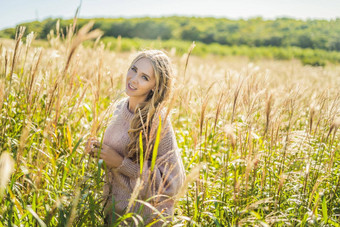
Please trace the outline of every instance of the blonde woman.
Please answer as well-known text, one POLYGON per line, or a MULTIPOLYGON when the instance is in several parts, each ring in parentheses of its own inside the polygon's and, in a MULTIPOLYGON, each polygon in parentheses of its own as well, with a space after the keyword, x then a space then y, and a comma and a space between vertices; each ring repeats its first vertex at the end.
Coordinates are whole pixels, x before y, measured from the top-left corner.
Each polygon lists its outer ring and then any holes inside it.
POLYGON ((161 108, 169 97, 173 72, 170 60, 164 52, 157 50, 148 50, 140 53, 132 62, 126 76, 126 93, 128 97, 119 103, 114 113, 114 117, 105 132, 102 144, 95 140, 90 140, 92 155, 100 153, 100 157, 105 163, 107 167, 104 191, 106 222, 108 224, 112 223, 113 217, 121 216, 129 212, 134 212, 140 215, 143 219, 144 224, 149 223, 156 223, 152 226, 161 226, 166 218, 170 219, 173 214, 174 197, 183 183, 185 175, 181 158, 178 152, 176 140, 171 123, 165 115, 165 111, 161 108), (161 134, 155 164, 151 171, 152 155, 159 121, 161 117, 161 134), (143 169, 141 174, 140 146, 139 142, 141 130, 143 149, 143 169), (149 202, 142 203, 136 200, 149 202), (137 201, 133 204, 131 200, 137 201))

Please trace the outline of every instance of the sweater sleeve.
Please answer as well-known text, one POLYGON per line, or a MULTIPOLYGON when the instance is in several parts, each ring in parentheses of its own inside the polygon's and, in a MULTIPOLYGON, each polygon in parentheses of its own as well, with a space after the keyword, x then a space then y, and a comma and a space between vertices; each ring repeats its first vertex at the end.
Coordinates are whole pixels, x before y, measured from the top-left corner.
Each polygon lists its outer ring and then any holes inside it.
MULTIPOLYGON (((150 174, 149 168, 151 164, 150 160, 146 164, 148 165, 144 167, 142 179, 144 183, 143 188, 140 193, 140 194, 144 200, 152 196, 157 195, 163 195, 172 196, 176 195, 183 183, 185 177, 185 173, 181 158, 177 146, 176 138, 169 119, 167 119, 164 129, 162 129, 165 135, 162 135, 158 150, 154 171, 150 174)), ((121 165, 117 169, 120 173, 130 178, 131 186, 133 190, 136 180, 140 175, 140 166, 138 163, 134 163, 131 159, 125 157, 121 165)))

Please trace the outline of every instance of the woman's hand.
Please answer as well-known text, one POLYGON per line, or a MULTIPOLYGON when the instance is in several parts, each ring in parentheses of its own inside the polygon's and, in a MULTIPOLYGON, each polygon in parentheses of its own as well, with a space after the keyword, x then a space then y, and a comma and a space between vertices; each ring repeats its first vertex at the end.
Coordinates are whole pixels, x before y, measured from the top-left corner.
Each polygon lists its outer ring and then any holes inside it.
POLYGON ((89 145, 91 149, 89 153, 90 153, 90 155, 94 157, 98 157, 98 152, 99 154, 99 158, 103 159, 103 160, 107 166, 107 167, 111 168, 115 168, 119 167, 122 163, 123 161, 123 157, 118 154, 119 153, 104 143, 102 145, 98 140, 94 139, 90 139, 92 140, 89 140, 89 145), (101 147, 101 152, 100 150, 101 147))

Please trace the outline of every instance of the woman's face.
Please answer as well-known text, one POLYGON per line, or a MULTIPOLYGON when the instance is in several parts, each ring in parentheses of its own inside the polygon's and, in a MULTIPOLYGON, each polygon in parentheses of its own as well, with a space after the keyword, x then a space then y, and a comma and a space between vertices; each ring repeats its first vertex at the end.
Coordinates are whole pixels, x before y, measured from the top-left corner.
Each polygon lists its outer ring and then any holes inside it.
POLYGON ((128 71, 126 79, 126 94, 132 98, 134 98, 141 102, 145 101, 146 98, 152 89, 154 89, 156 84, 156 81, 153 68, 151 63, 149 59, 145 58, 141 58, 136 62, 132 65, 128 71))

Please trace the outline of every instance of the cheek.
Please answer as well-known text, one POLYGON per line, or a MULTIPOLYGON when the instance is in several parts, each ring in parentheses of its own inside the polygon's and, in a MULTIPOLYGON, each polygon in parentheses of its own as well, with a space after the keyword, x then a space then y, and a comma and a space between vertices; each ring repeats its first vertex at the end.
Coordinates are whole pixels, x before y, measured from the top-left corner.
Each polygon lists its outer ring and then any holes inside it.
POLYGON ((127 73, 126 77, 126 81, 129 81, 131 78, 131 73, 127 73))
POLYGON ((155 86, 155 83, 153 82, 148 82, 147 84, 148 90, 152 90, 155 86))
POLYGON ((139 84, 143 89, 148 90, 149 90, 150 86, 149 82, 148 82, 144 80, 139 80, 139 84))

